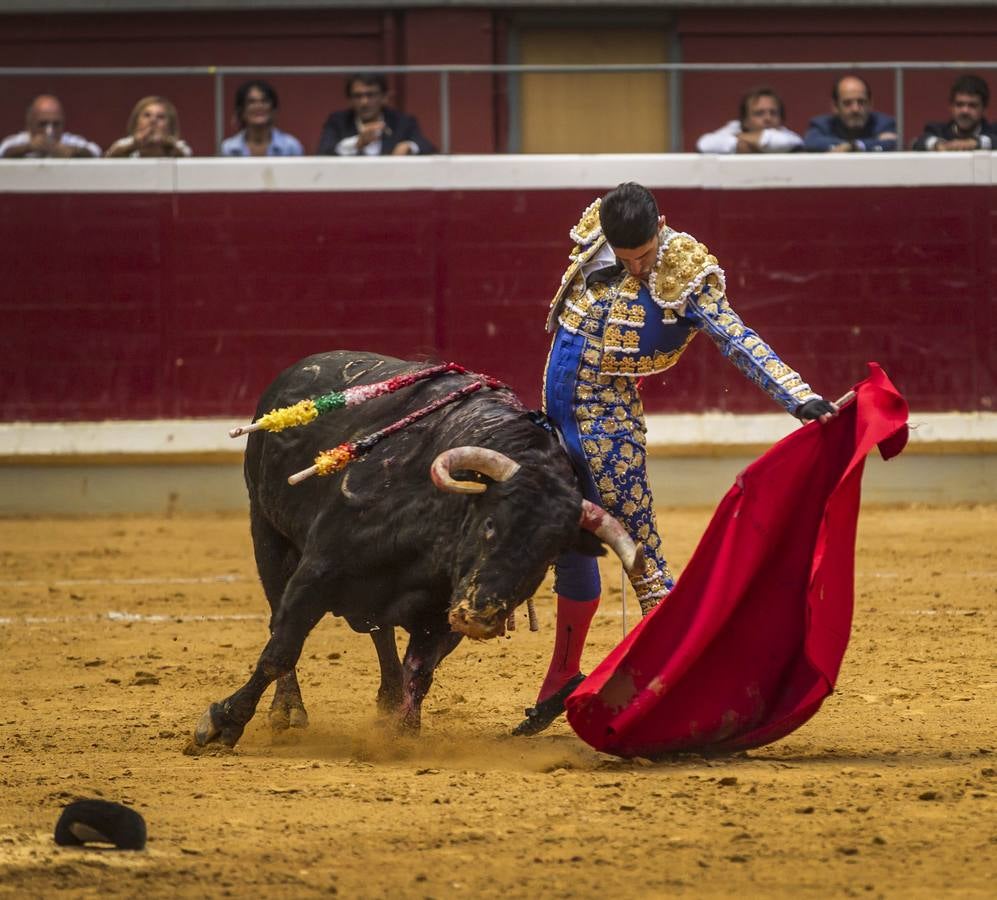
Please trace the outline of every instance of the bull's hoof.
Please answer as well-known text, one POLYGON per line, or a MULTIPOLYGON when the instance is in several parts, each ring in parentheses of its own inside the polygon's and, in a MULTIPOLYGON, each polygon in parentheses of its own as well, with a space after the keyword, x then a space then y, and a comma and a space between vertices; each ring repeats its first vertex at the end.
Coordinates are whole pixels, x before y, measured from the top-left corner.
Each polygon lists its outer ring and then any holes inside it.
POLYGON ((399 733, 404 734, 415 735, 419 733, 421 729, 421 715, 420 711, 409 708, 404 708, 397 711, 396 727, 399 733))
POLYGON ((526 718, 512 730, 512 734, 516 736, 531 736, 546 730, 565 710, 565 701, 583 681, 585 676, 580 673, 571 679, 558 691, 536 705, 525 710, 526 718))
POLYGON ((398 713, 403 703, 403 696, 400 689, 386 689, 382 688, 378 690, 376 701, 377 707, 380 714, 385 715, 394 715, 398 713))
POLYGON ((303 707, 292 707, 288 708, 272 707, 269 714, 269 720, 272 731, 278 733, 291 729, 307 729, 309 722, 307 712, 303 707))
POLYGON ((234 747, 243 733, 244 726, 226 722, 223 705, 219 703, 212 703, 202 716, 195 729, 193 739, 196 746, 204 747, 211 743, 220 743, 228 747, 234 747))

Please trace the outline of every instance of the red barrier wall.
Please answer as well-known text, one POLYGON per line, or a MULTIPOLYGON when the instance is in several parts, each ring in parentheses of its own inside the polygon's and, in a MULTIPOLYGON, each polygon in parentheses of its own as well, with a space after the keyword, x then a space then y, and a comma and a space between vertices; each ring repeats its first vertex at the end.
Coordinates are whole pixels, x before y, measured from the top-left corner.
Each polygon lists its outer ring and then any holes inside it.
MULTIPOLYGON (((280 369, 303 355, 332 348, 364 348, 401 356, 438 355, 505 379, 535 404, 548 341, 542 325, 569 248, 566 232, 600 189, 452 189, 289 192, 0 193, 0 307, 5 323, 0 368, 0 418, 7 421, 235 415, 250 414, 260 391, 280 369)), ((993 282, 997 260, 994 229, 997 189, 988 185, 733 190, 664 188, 657 193, 671 224, 704 240, 721 260, 734 308, 820 391, 836 396, 865 375, 866 360, 880 361, 916 410, 990 410, 997 386, 993 282)), ((772 411, 771 404, 700 336, 672 374, 648 380, 645 394, 648 411, 772 411)))

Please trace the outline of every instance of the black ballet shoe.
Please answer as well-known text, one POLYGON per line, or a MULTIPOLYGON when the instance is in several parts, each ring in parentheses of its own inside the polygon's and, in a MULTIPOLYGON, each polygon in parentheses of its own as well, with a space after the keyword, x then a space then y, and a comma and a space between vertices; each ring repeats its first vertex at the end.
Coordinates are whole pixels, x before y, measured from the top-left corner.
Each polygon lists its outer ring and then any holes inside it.
POLYGON ((565 701, 583 681, 586 676, 580 673, 571 679, 559 690, 533 707, 525 709, 526 718, 512 730, 512 734, 516 736, 531 736, 546 730, 565 710, 565 701))

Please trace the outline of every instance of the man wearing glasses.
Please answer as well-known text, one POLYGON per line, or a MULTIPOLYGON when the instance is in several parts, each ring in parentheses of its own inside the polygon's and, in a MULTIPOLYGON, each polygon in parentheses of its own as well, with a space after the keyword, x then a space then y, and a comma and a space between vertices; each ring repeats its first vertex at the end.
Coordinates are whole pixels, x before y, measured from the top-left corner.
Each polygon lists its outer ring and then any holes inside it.
POLYGON ((386 106, 389 94, 385 77, 379 74, 356 74, 346 81, 346 94, 351 104, 350 108, 332 113, 324 125, 318 147, 318 155, 358 156, 430 154, 437 152, 435 146, 423 135, 415 118, 386 106))

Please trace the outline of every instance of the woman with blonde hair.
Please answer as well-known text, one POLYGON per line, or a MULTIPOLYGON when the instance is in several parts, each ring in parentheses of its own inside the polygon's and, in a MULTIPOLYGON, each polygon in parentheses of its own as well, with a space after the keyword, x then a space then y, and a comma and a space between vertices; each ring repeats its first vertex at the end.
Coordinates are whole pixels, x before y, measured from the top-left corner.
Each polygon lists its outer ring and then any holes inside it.
POLYGON ((176 107, 167 99, 160 96, 147 96, 138 101, 130 114, 127 125, 128 135, 115 142, 106 152, 105 158, 174 157, 191 157, 192 150, 180 137, 179 121, 176 107))

